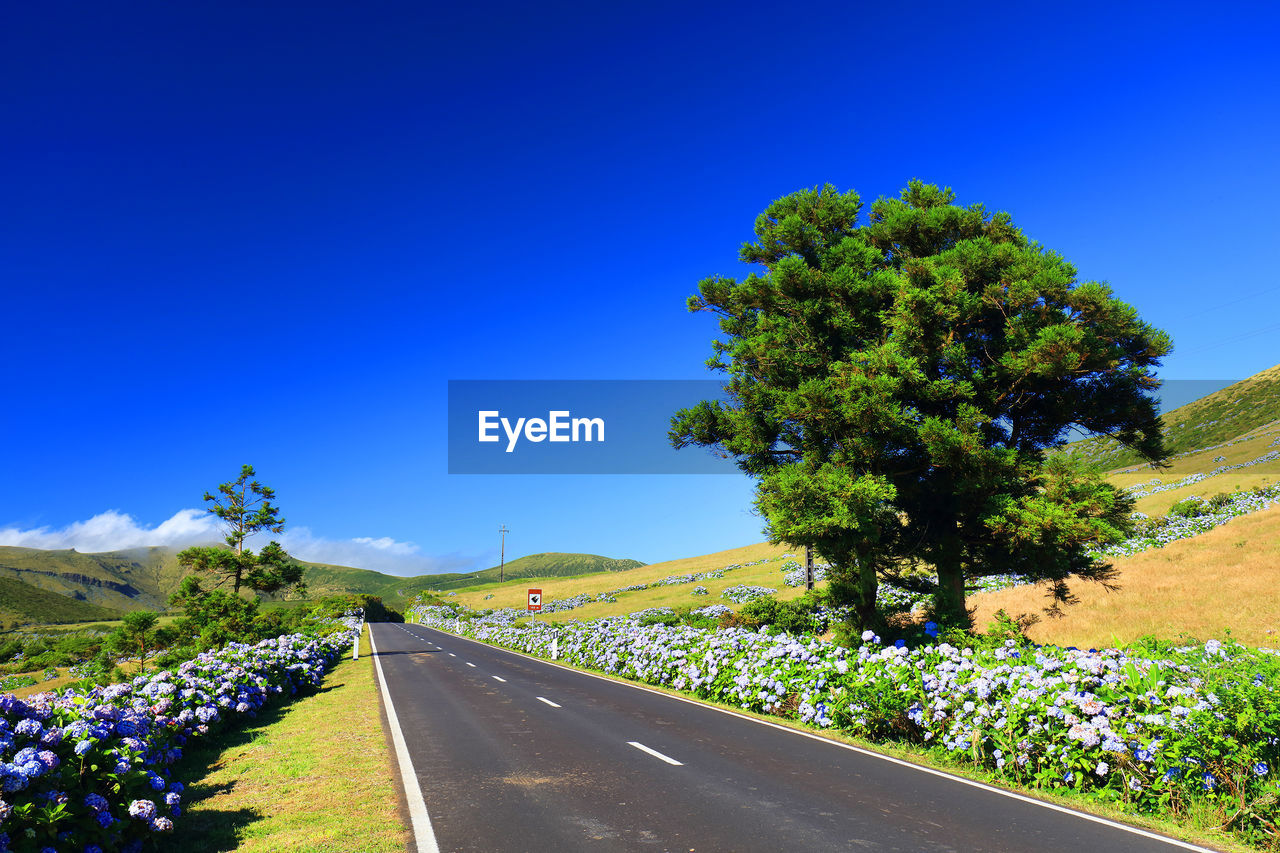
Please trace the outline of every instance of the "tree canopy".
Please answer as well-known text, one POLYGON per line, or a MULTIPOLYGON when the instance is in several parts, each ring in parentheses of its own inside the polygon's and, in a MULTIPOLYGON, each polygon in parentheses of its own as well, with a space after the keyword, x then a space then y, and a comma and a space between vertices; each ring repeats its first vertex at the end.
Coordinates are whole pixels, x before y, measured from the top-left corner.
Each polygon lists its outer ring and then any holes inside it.
POLYGON ((755 241, 742 245, 740 260, 764 267, 740 280, 719 275, 703 280, 688 307, 717 315, 721 333, 707 366, 726 374, 727 401, 707 401, 675 414, 670 435, 675 447, 702 445, 731 458, 758 482, 756 501, 772 540, 813 546, 830 564, 834 590, 854 605, 864 626, 874 622, 877 583, 885 576, 932 593, 937 619, 966 625, 965 582, 979 576, 1014 573, 1047 582, 1054 604, 1070 600, 1069 577, 1107 581, 1114 570, 1090 550, 1125 535, 1132 502, 1075 459, 1053 451, 1075 430, 1109 435, 1157 464, 1166 458, 1155 401, 1155 368, 1172 347, 1166 334, 1147 325, 1103 283, 1079 280, 1072 264, 1024 236, 1007 213, 989 214, 982 205, 958 206, 953 191, 913 180, 898 198, 874 201, 864 223, 860 196, 827 186, 793 193, 771 204, 755 221, 755 241))
POLYGON ((223 522, 226 542, 230 550, 221 547, 193 546, 178 553, 178 561, 183 566, 214 577, 219 585, 230 582, 237 596, 242 585, 261 593, 272 594, 288 587, 299 593, 305 591, 302 566, 291 558, 277 541, 271 541, 256 554, 243 546, 247 538, 262 531, 283 532, 284 522, 273 502, 276 492, 254 479, 256 470, 250 465, 243 465, 240 475, 236 480, 218 485, 218 495, 206 492, 203 499, 214 504, 207 510, 223 522))
POLYGON ((266 530, 276 533, 283 532, 285 520, 280 518, 278 508, 270 502, 275 499, 275 491, 254 479, 256 472, 252 466, 245 464, 237 480, 218 485, 218 495, 206 492, 202 499, 214 505, 207 510, 221 520, 225 528, 227 544, 238 553, 242 552, 245 539, 253 534, 266 530))

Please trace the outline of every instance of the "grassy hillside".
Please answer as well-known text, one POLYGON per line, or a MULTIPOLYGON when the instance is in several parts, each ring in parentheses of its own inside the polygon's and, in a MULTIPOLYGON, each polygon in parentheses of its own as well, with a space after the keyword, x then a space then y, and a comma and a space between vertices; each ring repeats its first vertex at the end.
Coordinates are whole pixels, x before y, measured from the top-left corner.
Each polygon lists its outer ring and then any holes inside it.
POLYGON ((627 586, 652 583, 667 577, 710 571, 737 564, 721 578, 617 593, 615 602, 594 602, 571 610, 545 614, 539 617, 554 621, 573 619, 590 619, 623 614, 651 607, 691 604, 698 606, 727 602, 719 596, 727 587, 739 584, 766 586, 780 590, 777 597, 785 599, 800 595, 803 590, 783 586, 781 568, 784 553, 798 553, 786 546, 761 543, 716 553, 653 564, 615 573, 575 577, 551 577, 529 578, 498 585, 473 586, 457 591, 456 600, 474 608, 526 607, 527 589, 532 586, 542 589, 544 602, 615 591, 627 586), (692 591, 699 584, 708 590, 707 596, 695 596, 692 591))
MULTIPOLYGON (((173 549, 145 548, 85 555, 74 550, 47 550, 0 546, 0 581, 11 580, 6 599, 0 598, 0 619, 9 619, 9 624, 37 622, 78 622, 117 618, 124 612, 141 609, 165 611, 170 593, 174 592, 187 572, 178 565, 173 549), (58 617, 43 618, 47 612, 58 617)), ((334 594, 362 593, 381 597, 389 606, 402 607, 406 600, 425 589, 445 590, 498 581, 499 567, 468 574, 434 574, 405 578, 352 567, 305 563, 309 597, 315 599, 334 594)), ((644 565, 638 561, 585 554, 549 553, 525 556, 506 563, 506 578, 561 576, 616 572, 644 565)))
POLYGON ((1183 454, 1173 460, 1169 468, 1153 469, 1148 465, 1119 469, 1111 472, 1107 478, 1116 485, 1133 489, 1137 499, 1137 510, 1152 515, 1165 513, 1173 503, 1193 495, 1207 498, 1220 492, 1232 492, 1280 483, 1280 422, 1274 422, 1237 437, 1226 446, 1217 445, 1201 451, 1183 454))
MULTIPOLYGON (((362 569, 309 563, 305 576, 310 597, 317 598, 326 595, 350 592, 360 592, 378 596, 391 606, 402 606, 407 599, 426 589, 446 591, 486 584, 497 584, 501 568, 495 567, 472 573, 439 574, 399 577, 362 569)), ((508 580, 535 577, 564 577, 590 574, 613 573, 645 566, 637 560, 609 558, 597 555, 565 553, 543 553, 526 556, 507 562, 503 573, 508 580)))
POLYGON ((59 624, 118 619, 120 612, 36 587, 13 578, 0 576, 0 629, 7 630, 17 625, 34 623, 59 624))
MULTIPOLYGON (((1164 414, 1164 431, 1167 445, 1173 453, 1179 454, 1201 450, 1226 442, 1280 420, 1280 364, 1200 399, 1164 414)), ((1068 449, 1100 465, 1107 470, 1142 464, 1140 457, 1108 438, 1093 438, 1069 445, 1068 449)))
POLYGON ((184 573, 178 565, 172 551, 162 548, 145 548, 97 554, 83 554, 72 549, 51 551, 5 546, 0 549, 0 578, 11 578, 40 589, 115 611, 143 609, 165 610, 168 595, 177 588, 184 573))

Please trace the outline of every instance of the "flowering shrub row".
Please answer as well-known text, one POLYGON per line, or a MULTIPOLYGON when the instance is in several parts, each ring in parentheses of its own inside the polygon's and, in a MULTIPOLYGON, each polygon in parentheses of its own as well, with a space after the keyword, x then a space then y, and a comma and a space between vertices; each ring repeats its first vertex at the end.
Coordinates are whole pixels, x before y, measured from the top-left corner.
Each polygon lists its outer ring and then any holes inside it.
POLYGON ((480 618, 459 620, 446 608, 425 608, 412 615, 423 624, 548 658, 554 637, 561 660, 608 673, 688 691, 705 698, 872 738, 917 742, 1019 784, 1043 789, 1070 788, 1140 811, 1182 814, 1194 801, 1219 809, 1244 836, 1275 832, 1280 775, 1280 658, 1235 644, 1209 643, 1178 648, 1079 650, 1008 642, 986 648, 959 648, 943 643, 915 648, 884 646, 868 632, 861 648, 851 651, 811 636, 772 635, 735 628, 717 631, 682 626, 642 625, 627 617, 514 630, 511 626, 519 611, 498 611, 480 618))
POLYGON ((1141 531, 1132 538, 1102 550, 1101 555, 1112 557, 1130 556, 1154 548, 1162 547, 1170 542, 1199 535, 1242 515, 1260 511, 1280 502, 1280 484, 1234 494, 1217 508, 1195 517, 1167 517, 1163 523, 1141 531))
POLYGON ((170 779, 169 766, 179 757, 188 738, 206 734, 213 725, 256 713, 273 695, 293 695, 301 689, 319 684, 324 673, 352 643, 354 632, 346 630, 320 638, 292 634, 252 645, 233 643, 215 652, 206 652, 174 668, 106 687, 39 694, 22 701, 10 694, 0 695, 0 851, 140 851, 149 835, 170 830, 181 811, 182 783, 170 779))
POLYGON ((1280 451, 1273 451, 1257 458, 1246 462, 1230 465, 1223 465, 1216 468, 1207 473, 1199 472, 1189 475, 1169 484, 1163 484, 1157 479, 1147 483, 1137 485, 1126 490, 1130 497, 1139 498, 1154 494, 1178 489, 1195 484, 1230 471, 1237 470, 1273 461, 1280 459, 1280 451))

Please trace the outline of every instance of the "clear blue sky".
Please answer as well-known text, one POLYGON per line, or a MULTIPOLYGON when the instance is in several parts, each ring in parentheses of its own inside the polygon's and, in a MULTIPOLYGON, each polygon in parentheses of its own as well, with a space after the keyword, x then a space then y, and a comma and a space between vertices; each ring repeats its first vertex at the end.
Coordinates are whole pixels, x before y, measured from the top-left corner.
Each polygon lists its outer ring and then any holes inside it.
POLYGON ((1104 280, 1176 341, 1162 374, 1169 379, 1239 378, 1280 362, 1280 284, 1276 273, 1280 67, 1278 15, 1268 4, 844 3, 821 4, 572 3, 568 4, 244 3, 14 4, 0 32, 0 155, 4 413, 0 418, 0 538, 11 542, 88 545, 199 527, 180 510, 201 508, 200 495, 251 462, 277 491, 298 552, 400 571, 469 568, 496 563, 499 523, 509 525, 508 556, 561 549, 656 561, 759 541, 749 482, 736 476, 449 476, 445 470, 445 392, 447 379, 703 378, 714 322, 683 307, 702 276, 743 273, 735 253, 769 200, 826 181, 869 198, 896 193, 913 176, 954 187, 962 201, 1010 211, 1027 234, 1075 262, 1083 278, 1104 280))

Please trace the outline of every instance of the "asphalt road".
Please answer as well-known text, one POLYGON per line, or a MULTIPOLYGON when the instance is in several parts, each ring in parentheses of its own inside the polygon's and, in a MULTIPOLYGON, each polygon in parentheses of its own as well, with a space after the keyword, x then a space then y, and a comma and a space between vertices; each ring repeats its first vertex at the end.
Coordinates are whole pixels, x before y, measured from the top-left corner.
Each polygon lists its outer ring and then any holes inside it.
POLYGON ((419 788, 431 824, 424 835, 417 820, 419 853, 442 851, 692 851, 698 853, 805 851, 996 851, 1087 853, 1157 853, 1200 848, 1111 824, 754 720, 539 661, 417 625, 371 624, 382 675, 413 771, 404 792, 412 802, 419 788))

